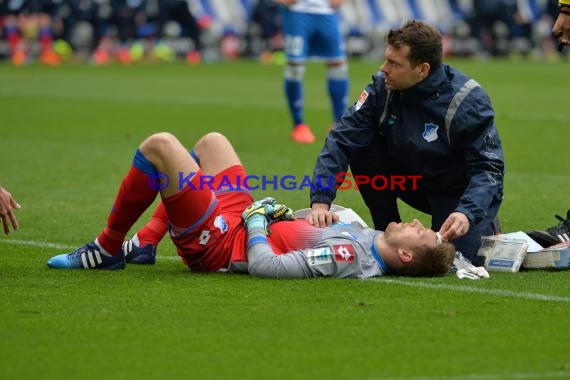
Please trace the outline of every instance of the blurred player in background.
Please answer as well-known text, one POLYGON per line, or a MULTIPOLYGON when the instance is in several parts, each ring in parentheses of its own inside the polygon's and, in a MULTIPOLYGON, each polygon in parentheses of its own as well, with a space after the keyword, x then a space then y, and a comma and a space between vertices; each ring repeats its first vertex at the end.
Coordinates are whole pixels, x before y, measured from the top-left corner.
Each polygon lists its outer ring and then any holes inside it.
POLYGON ((313 143, 315 138, 310 128, 305 122, 303 114, 305 64, 307 59, 312 57, 325 61, 327 68, 327 86, 332 105, 333 121, 337 123, 346 108, 349 85, 348 68, 343 38, 340 30, 338 8, 343 4, 344 0, 275 0, 281 5, 280 9, 282 28, 285 40, 285 51, 287 62, 285 69, 284 80, 285 92, 294 127, 291 136, 293 140, 299 143, 313 143))

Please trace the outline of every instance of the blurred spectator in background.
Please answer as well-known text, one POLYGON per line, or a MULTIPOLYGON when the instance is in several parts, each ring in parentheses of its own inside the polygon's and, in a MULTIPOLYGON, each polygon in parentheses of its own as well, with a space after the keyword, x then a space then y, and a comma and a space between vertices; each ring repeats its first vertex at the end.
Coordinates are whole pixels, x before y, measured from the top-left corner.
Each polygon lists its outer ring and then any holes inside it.
POLYGON ((57 55, 53 53, 53 46, 54 34, 59 34, 63 33, 63 25, 61 21, 60 12, 62 1, 52 0, 5 0, 0 7, 0 10, 3 21, 4 31, 5 37, 8 42, 12 62, 17 65, 21 65, 27 62, 30 54, 39 55, 42 62, 51 65, 55 65, 59 64, 59 59, 57 55), (32 44, 37 41, 39 44, 32 44))
POLYGON ((514 19, 515 23, 511 27, 513 35, 513 43, 509 50, 511 53, 518 54, 527 55, 531 53, 537 56, 546 56, 551 57, 555 52, 554 42, 551 31, 554 22, 557 5, 557 0, 517 0, 517 9, 514 19))
POLYGON ((111 0, 112 14, 111 20, 112 24, 116 29, 118 39, 120 44, 124 46, 128 42, 142 36, 140 32, 142 31, 147 21, 147 16, 145 12, 145 0, 111 0))
POLYGON ((260 55, 262 61, 268 63, 273 59, 273 52, 283 49, 283 37, 280 28, 280 22, 278 6, 273 0, 258 0, 253 9, 251 15, 250 24, 248 30, 248 55, 260 55), (259 41, 261 46, 255 46, 256 42, 254 36, 259 36, 259 41))
POLYGON ((35 0, 31 2, 31 13, 35 23, 37 23, 37 38, 39 42, 40 54, 40 61, 49 65, 58 65, 62 59, 54 52, 53 47, 54 40, 62 36, 64 32, 63 21, 63 17, 62 13, 64 2, 63 0, 35 0))
POLYGON ((245 45, 245 41, 248 31, 248 25, 254 5, 252 0, 209 0, 209 12, 211 13, 212 23, 210 36, 216 40, 222 58, 231 59, 237 58, 246 50, 245 45))
MULTIPOLYGON (((69 44, 77 56, 84 59, 90 55, 105 35, 108 26, 105 21, 111 17, 111 7, 94 0, 66 0, 67 6, 64 12, 63 23, 64 27, 63 40, 69 44)), ((58 47, 55 52, 59 52, 58 47)))
POLYGON ((192 45, 186 56, 187 63, 195 64, 200 63, 202 46, 201 39, 201 32, 200 27, 196 18, 193 14, 191 10, 189 1, 185 0, 159 0, 159 6, 160 14, 159 18, 158 33, 159 37, 187 37, 192 41, 192 45))
POLYGON ((486 55, 503 55, 507 54, 512 36, 511 26, 514 24, 514 19, 517 8, 516 0, 473 0, 473 12, 468 19, 470 24, 472 37, 477 41, 480 41, 479 53, 486 55))
POLYGON ((145 12, 145 0, 111 0, 112 12, 112 24, 117 28, 117 36, 120 42, 123 43, 136 38, 140 36, 140 30, 145 24, 147 20, 147 16, 145 12))
MULTIPOLYGON (((272 54, 282 49, 284 44, 278 2, 299 7, 308 0, 37 0, 0 0, 0 58, 9 57, 14 64, 20 65, 37 60, 47 65, 56 65, 74 56, 81 61, 91 57, 94 64, 104 64, 115 59, 125 64, 145 58, 167 61, 183 56, 191 65, 203 61, 261 56, 262 62, 283 63, 282 53, 272 54)), ((558 0, 312 0, 306 4, 325 4, 343 2, 342 8, 337 12, 340 34, 345 43, 346 55, 380 58, 385 50, 384 37, 386 32, 410 19, 422 19, 437 27, 443 35, 444 54, 487 56, 518 54, 559 58, 552 33, 560 34, 560 41, 568 41, 569 0, 561 0, 559 13, 558 0)))
POLYGON ((13 2, 9 0, 4 0, 0 5, 2 14, 3 36, 7 40, 9 48, 9 52, 13 64, 18 65, 25 63, 26 57, 23 22, 28 12, 27 1, 13 2))

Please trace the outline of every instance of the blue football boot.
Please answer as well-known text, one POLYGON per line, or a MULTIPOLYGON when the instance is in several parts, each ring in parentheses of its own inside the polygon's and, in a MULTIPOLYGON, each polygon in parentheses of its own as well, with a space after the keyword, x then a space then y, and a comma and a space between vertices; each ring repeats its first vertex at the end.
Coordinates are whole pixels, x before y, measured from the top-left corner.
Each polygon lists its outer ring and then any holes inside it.
POLYGON ((152 244, 148 244, 142 247, 140 247, 138 236, 135 234, 132 239, 128 240, 123 243, 122 250, 125 256, 127 264, 128 263, 132 264, 155 265, 157 245, 152 244))
POLYGON ((58 269, 104 269, 111 270, 124 269, 125 265, 125 256, 122 250, 114 256, 112 256, 102 251, 94 242, 90 242, 70 253, 57 255, 49 259, 47 263, 48 267, 58 269))

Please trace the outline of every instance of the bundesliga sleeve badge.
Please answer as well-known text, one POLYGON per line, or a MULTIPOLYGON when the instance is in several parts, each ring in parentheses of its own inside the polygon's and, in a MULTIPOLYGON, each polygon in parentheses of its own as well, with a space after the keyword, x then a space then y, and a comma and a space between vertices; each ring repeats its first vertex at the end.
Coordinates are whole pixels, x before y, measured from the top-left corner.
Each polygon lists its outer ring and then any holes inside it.
POLYGON ((363 105, 366 101, 369 95, 369 94, 365 89, 361 94, 358 100, 355 105, 355 110, 358 111, 363 105))

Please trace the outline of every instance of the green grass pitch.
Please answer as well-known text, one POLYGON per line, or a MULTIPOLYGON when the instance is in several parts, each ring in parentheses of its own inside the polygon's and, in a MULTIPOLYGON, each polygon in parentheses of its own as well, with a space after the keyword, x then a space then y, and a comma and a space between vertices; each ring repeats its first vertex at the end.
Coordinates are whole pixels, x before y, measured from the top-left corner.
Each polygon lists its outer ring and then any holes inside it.
MULTIPOLYGON (((72 65, 57 68, 0 66, 0 180, 23 206, 17 213, 22 230, 0 238, 0 379, 368 379, 543 379, 570 378, 570 271, 493 274, 488 281, 459 280, 453 275, 437 279, 318 280, 276 281, 236 275, 190 273, 176 257, 173 245, 166 239, 159 248, 160 257, 154 267, 129 266, 118 272, 48 270, 46 259, 92 239, 101 231, 119 184, 128 169, 137 145, 152 132, 171 131, 190 146, 204 133, 217 130, 230 137, 250 174, 309 176, 321 144, 298 146, 289 139, 290 124, 282 89, 282 67, 246 62, 192 66, 177 64, 97 67, 72 65)), ((452 61, 454 65, 474 77, 491 94, 506 158, 505 198, 500 216, 506 232, 548 227, 556 223, 553 214, 565 214, 570 205, 570 107, 568 103, 568 62, 452 61)), ((306 76, 306 118, 321 142, 330 126, 330 112, 322 65, 310 64, 306 76)), ((380 63, 353 61, 350 67, 352 100, 356 99, 380 63)), ((255 191, 256 198, 271 194, 295 208, 308 207, 308 191, 255 191)), ((371 221, 357 192, 348 190, 339 193, 337 203, 349 206, 371 221)), ((403 205, 402 216, 407 219, 419 215, 403 205)))

